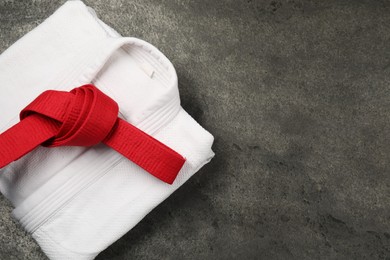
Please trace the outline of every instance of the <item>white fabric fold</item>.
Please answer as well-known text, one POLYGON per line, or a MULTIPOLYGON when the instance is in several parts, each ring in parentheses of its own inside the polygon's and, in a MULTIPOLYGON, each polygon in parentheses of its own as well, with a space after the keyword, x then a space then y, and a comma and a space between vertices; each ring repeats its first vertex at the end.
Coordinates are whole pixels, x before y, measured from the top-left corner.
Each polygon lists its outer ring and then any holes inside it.
POLYGON ((49 148, 39 147, 24 157, 0 170, 0 190, 12 203, 15 208, 13 214, 27 231, 31 233, 50 259, 92 259, 103 250, 130 230, 148 213, 177 189, 214 156, 212 150, 213 136, 204 129, 181 108, 176 73, 170 61, 153 46, 139 39, 123 37, 96 17, 95 13, 80 1, 68 1, 44 22, 13 45, 0 56, 0 82, 1 132, 18 122, 18 114, 24 107, 46 89, 69 90, 91 82, 116 101, 120 108, 120 116, 167 145, 185 157, 187 161, 172 186, 162 182, 106 146, 100 145, 90 148, 72 147, 49 148))

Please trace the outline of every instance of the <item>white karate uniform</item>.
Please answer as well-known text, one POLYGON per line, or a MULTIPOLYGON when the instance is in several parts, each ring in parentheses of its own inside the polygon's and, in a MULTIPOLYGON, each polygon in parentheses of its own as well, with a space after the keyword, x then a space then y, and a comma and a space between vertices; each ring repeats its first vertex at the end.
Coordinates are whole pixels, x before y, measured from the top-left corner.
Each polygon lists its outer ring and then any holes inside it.
POLYGON ((50 259, 92 259, 135 226, 141 219, 185 182, 214 156, 211 149, 213 137, 186 113, 180 105, 176 71, 169 60, 153 46, 139 39, 122 37, 115 31, 98 19, 92 10, 79 1, 68 1, 50 17, 0 55, 0 133, 19 122, 19 112, 45 90, 69 90, 91 82, 119 104, 121 117, 165 144, 186 158, 185 163, 173 185, 166 184, 107 146, 101 144, 90 148, 80 147, 37 148, 25 156, 0 170, 0 190, 12 203, 15 208, 13 214, 25 229, 30 232, 50 259))

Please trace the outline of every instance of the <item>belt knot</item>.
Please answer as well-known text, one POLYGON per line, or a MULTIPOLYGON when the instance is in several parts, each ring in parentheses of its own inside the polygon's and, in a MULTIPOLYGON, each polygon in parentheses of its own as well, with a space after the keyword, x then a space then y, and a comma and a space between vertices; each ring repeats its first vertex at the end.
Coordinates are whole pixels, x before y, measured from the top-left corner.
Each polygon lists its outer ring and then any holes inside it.
POLYGON ((54 124, 58 126, 58 133, 52 138, 46 141, 44 145, 49 147, 66 146, 93 146, 103 141, 109 134, 113 128, 118 118, 119 107, 117 103, 94 86, 92 85, 85 85, 68 92, 49 90, 42 93, 20 113, 20 119, 22 120, 32 115, 44 117, 45 119, 54 120, 54 124))

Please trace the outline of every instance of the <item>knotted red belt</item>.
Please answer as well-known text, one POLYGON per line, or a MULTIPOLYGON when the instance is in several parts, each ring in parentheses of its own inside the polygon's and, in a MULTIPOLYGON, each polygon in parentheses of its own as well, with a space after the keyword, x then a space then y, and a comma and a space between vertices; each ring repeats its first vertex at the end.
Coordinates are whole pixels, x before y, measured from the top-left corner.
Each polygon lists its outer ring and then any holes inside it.
POLYGON ((116 102, 92 85, 84 85, 69 92, 48 90, 42 93, 20 113, 21 121, 0 135, 0 168, 1 168, 18 159, 40 145, 49 147, 66 146, 92 146, 102 142, 120 153, 156 177, 172 185, 185 160, 182 156, 149 135, 118 117, 119 108, 116 102))

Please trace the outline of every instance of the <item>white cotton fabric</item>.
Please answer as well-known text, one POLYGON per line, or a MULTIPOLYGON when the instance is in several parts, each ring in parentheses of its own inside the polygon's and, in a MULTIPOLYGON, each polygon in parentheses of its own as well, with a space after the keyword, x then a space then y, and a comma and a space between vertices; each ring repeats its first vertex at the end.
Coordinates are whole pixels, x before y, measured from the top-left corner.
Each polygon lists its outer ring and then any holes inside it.
POLYGON ((214 156, 212 150, 213 136, 204 129, 181 108, 176 73, 170 61, 154 47, 139 39, 122 37, 96 17, 93 11, 80 1, 68 1, 44 22, 13 45, 0 56, 0 105, 1 111, 0 132, 18 122, 18 113, 43 91, 48 89, 69 90, 90 82, 117 101, 120 107, 120 116, 167 145, 185 157, 187 161, 172 186, 157 179, 130 161, 104 145, 98 145, 92 148, 74 147, 45 148, 40 146, 24 157, 0 170, 0 190, 12 203, 15 208, 13 213, 26 230, 31 233, 50 259, 92 259, 135 226, 140 220, 186 181, 214 156))

